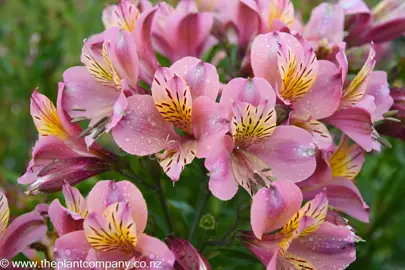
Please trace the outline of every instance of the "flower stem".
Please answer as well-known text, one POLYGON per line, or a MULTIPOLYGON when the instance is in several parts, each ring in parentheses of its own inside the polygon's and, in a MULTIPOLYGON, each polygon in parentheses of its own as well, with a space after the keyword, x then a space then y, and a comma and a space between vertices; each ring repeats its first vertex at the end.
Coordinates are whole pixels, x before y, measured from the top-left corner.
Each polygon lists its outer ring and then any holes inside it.
POLYGON ((204 209, 207 204, 210 197, 210 193, 208 189, 208 184, 206 184, 204 188, 203 195, 199 200, 197 206, 196 214, 194 218, 193 223, 190 230, 188 240, 191 241, 192 241, 193 238, 198 225, 201 219, 202 214, 204 209))
POLYGON ((156 179, 156 185, 157 189, 156 191, 159 198, 166 221, 169 229, 169 233, 173 233, 173 225, 170 216, 168 208, 167 201, 164 194, 162 186, 160 177, 159 177, 157 178, 156 179))

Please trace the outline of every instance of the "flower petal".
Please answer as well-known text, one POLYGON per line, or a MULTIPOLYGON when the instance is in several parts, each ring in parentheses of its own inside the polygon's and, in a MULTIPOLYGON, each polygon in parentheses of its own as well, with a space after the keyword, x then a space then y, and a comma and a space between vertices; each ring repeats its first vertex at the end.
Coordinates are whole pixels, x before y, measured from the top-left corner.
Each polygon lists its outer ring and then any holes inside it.
POLYGON ((108 206, 102 215, 96 212, 90 212, 83 225, 87 240, 94 249, 104 252, 115 251, 121 251, 127 253, 132 253, 138 241, 137 234, 136 224, 132 217, 130 206, 128 203, 115 203, 108 206))
POLYGON ((170 69, 183 78, 187 83, 190 88, 190 93, 193 100, 200 96, 206 96, 212 100, 215 101, 218 95, 219 87, 219 76, 216 70, 215 66, 204 62, 197 58, 193 57, 184 57, 173 64, 170 69))
POLYGON ((7 198, 3 192, 0 192, 0 237, 4 232, 8 224, 10 213, 8 202, 7 198))
POLYGON ((268 30, 270 31, 274 31, 278 30, 276 26, 279 22, 290 28, 293 26, 295 20, 294 15, 294 7, 291 1, 289 0, 271 0, 270 3, 269 12, 269 16, 267 20, 268 24, 268 30))
POLYGON ((174 182, 178 181, 181 173, 186 165, 191 163, 194 159, 197 153, 197 142, 194 140, 189 140, 185 142, 180 143, 176 146, 166 150, 162 153, 155 154, 158 159, 160 165, 163 169, 163 170, 169 177, 174 182))
POLYGON ((38 212, 34 211, 20 216, 13 220, 5 231, 1 237, 0 242, 0 258, 7 259, 11 259, 26 248, 30 246, 33 242, 41 241, 45 237, 47 229, 43 218, 38 212))
POLYGON ((97 182, 97 183, 89 193, 86 199, 89 212, 96 212, 102 214, 108 206, 117 202, 126 202, 130 204, 132 213, 132 217, 135 221, 138 234, 142 232, 146 228, 148 214, 146 202, 138 188, 131 182, 125 180, 116 183, 116 182, 109 180, 105 180, 97 182))
POLYGON ((274 106, 276 101, 276 97, 275 92, 271 85, 267 81, 262 78, 258 77, 254 77, 253 79, 237 78, 231 80, 224 88, 222 92, 220 103, 232 108, 232 104, 234 101, 245 102, 257 107, 260 104, 267 100, 269 105, 270 106, 274 106))
POLYGON ((156 109, 152 97, 145 95, 136 95, 128 98, 128 105, 126 114, 118 124, 112 130, 114 140, 123 150, 131 154, 142 156, 154 154, 162 150, 169 140, 173 139, 176 135, 172 127, 160 114, 156 109))
POLYGON ((365 94, 370 95, 374 97, 374 101, 376 108, 373 113, 372 116, 373 121, 379 120, 383 119, 383 114, 387 112, 391 107, 394 103, 392 98, 390 95, 390 90, 387 79, 387 73, 382 71, 373 71, 370 75, 367 87, 365 94))
POLYGON ((175 236, 168 236, 165 241, 168 245, 171 250, 174 254, 176 258, 176 264, 179 264, 183 269, 208 270, 212 269, 208 262, 198 251, 191 243, 179 237, 175 236))
POLYGON ((255 155, 269 165, 276 179, 283 179, 294 182, 299 182, 309 177, 314 171, 316 166, 315 155, 315 146, 312 142, 312 136, 306 131, 300 128, 292 126, 277 126, 271 136, 260 144, 254 145, 248 148, 248 151, 255 155))
POLYGON ((306 259, 314 265, 315 269, 323 269, 327 270, 338 269, 344 269, 355 260, 356 254, 354 247, 354 239, 353 234, 349 228, 334 225, 328 222, 324 222, 319 228, 318 230, 313 233, 303 237, 296 241, 293 241, 289 249, 290 252, 306 259))
POLYGON ((141 258, 136 260, 157 261, 161 261, 160 266, 155 268, 150 269, 161 269, 168 270, 172 269, 175 261, 175 256, 166 245, 160 240, 154 237, 149 236, 143 233, 139 235, 138 243, 135 249, 142 254, 141 258))
POLYGON ((342 93, 342 86, 341 73, 333 63, 325 60, 320 60, 318 63, 318 72, 316 80, 314 84, 308 92, 300 99, 294 103, 294 116, 304 119, 311 117, 311 119, 321 119, 332 115, 336 111, 339 106, 340 100, 342 93))
POLYGON ((295 119, 291 119, 290 124, 300 127, 306 130, 313 136, 313 140, 316 145, 321 149, 326 150, 330 148, 333 144, 333 142, 332 137, 327 128, 322 122, 315 120, 306 121, 302 121, 295 119))
POLYGON ((64 196, 67 209, 73 212, 78 214, 84 218, 87 216, 88 212, 87 208, 86 201, 78 189, 71 186, 67 183, 63 185, 62 190, 64 196))
MULTIPOLYGON (((75 261, 86 260, 87 255, 91 247, 86 238, 83 230, 67 234, 57 239, 55 242, 54 252, 55 260, 59 262, 71 261, 75 261)), ((65 267, 67 268, 57 268, 60 269, 67 270, 71 268, 65 267)))
POLYGON ((210 152, 205 161, 205 166, 209 171, 210 180, 209 181, 209 188, 213 195, 222 200, 230 200, 236 193, 238 189, 238 185, 234 177, 230 160, 230 155, 234 147, 233 141, 231 137, 227 135, 224 135, 214 141, 210 152))
POLYGON ((113 5, 109 6, 103 10, 103 17, 102 15, 104 25, 106 29, 114 27, 119 27, 124 30, 131 32, 133 32, 138 20, 140 15, 140 11, 138 10, 137 5, 133 4, 129 1, 122 1, 117 5, 113 5))
POLYGON ((300 209, 302 201, 302 194, 299 188, 294 184, 288 181, 279 180, 272 183, 269 188, 263 188, 253 197, 253 201, 251 209, 251 224, 253 232, 258 239, 262 239, 262 235, 276 230, 280 228, 300 209))
POLYGON ((50 205, 48 211, 49 218, 53 225, 59 236, 60 237, 66 234, 83 229, 83 220, 78 220, 72 217, 71 213, 65 208, 61 205, 58 199, 55 199, 50 205))

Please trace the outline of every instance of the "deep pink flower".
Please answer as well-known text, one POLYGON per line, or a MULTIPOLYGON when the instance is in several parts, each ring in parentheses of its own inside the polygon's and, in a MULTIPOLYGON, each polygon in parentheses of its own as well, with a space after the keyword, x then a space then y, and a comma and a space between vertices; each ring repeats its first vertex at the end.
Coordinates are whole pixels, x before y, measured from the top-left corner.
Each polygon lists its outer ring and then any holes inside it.
POLYGON ((212 13, 206 12, 196 12, 197 7, 196 7, 194 2, 187 4, 179 4, 176 9, 165 3, 162 3, 157 11, 152 29, 153 43, 157 51, 174 62, 184 57, 189 56, 199 57, 215 44, 217 41, 211 34, 211 30, 214 22, 212 13))
POLYGON ((302 197, 298 196, 285 196, 296 189, 295 193, 299 192, 298 188, 293 188, 289 186, 277 186, 261 189, 253 199, 251 215, 253 232, 245 232, 243 237, 244 243, 259 259, 269 270, 284 269, 344 269, 355 260, 354 242, 358 239, 348 226, 337 225, 326 221, 328 206, 328 201, 325 193, 320 193, 312 200, 308 202, 300 209, 302 197), (273 195, 280 195, 279 198, 273 195))
POLYGON ((176 62, 169 68, 161 68, 157 70, 152 87, 152 96, 146 95, 136 95, 128 98, 128 107, 122 120, 113 130, 113 138, 123 150, 134 155, 143 156, 155 154, 165 172, 173 181, 177 181, 184 166, 192 162, 195 156, 204 157, 207 151, 207 147, 212 143, 211 139, 218 134, 223 134, 228 131, 227 120, 227 110, 215 102, 219 87, 219 79, 215 67, 196 58, 186 57, 176 62), (158 153, 164 149, 164 153, 158 153))
POLYGON ((166 242, 171 250, 174 254, 176 258, 176 263, 175 261, 174 269, 179 270, 185 270, 189 269, 198 270, 210 270, 212 269, 210 265, 206 259, 201 255, 197 249, 193 247, 191 243, 179 237, 175 236, 169 236, 166 238, 166 242))
POLYGON ((362 0, 340 0, 339 3, 345 10, 346 14, 351 16, 347 21, 347 25, 350 25, 349 33, 346 39, 350 46, 357 46, 371 42, 380 43, 393 40, 401 36, 405 33, 405 3, 401 0, 383 0, 371 10, 367 6, 362 0))
MULTIPOLYGON (((381 147, 379 141, 379 135, 375 130, 373 126, 375 121, 383 119, 383 114, 388 111, 393 103, 391 96, 390 98, 386 72, 379 71, 373 71, 375 63, 375 50, 371 48, 368 58, 364 65, 354 79, 349 82, 343 91, 338 110, 331 116, 324 120, 325 122, 333 125, 341 130, 363 148, 367 151, 375 150, 379 151, 381 147)), ((341 61, 342 70, 348 71, 347 62, 341 61)), ((343 78, 346 79, 346 74, 343 78)))
POLYGON ((8 225, 10 212, 9 211, 8 202, 4 193, 0 192, 0 258, 10 260, 19 253, 23 251, 32 244, 42 240, 46 235, 47 228, 43 218, 37 211, 33 211, 20 216, 15 219, 8 225))
POLYGON ((300 37, 295 37, 287 33, 275 32, 257 36, 253 43, 251 56, 252 62, 252 66, 255 76, 259 76, 265 78, 272 86, 276 90, 278 97, 284 105, 289 114, 289 120, 291 124, 301 127, 309 131, 313 136, 316 144, 322 148, 327 148, 331 143, 331 138, 329 133, 325 126, 319 120, 331 116, 338 108, 342 90, 342 70, 339 70, 336 65, 331 62, 324 60, 317 60, 313 48, 300 37))
POLYGON ((355 144, 350 145, 348 137, 343 135, 340 144, 332 151, 319 151, 317 154, 317 167, 313 175, 305 181, 298 183, 304 195, 304 199, 308 200, 312 198, 321 191, 325 190, 330 205, 336 209, 354 217, 359 220, 368 223, 370 210, 368 205, 364 201, 359 191, 354 182, 356 177, 360 171, 364 160, 364 151, 359 145, 355 144))
POLYGON ((102 134, 109 131, 120 121, 124 114, 128 103, 127 96, 144 92, 138 86, 139 59, 136 49, 136 44, 134 35, 130 32, 113 27, 100 34, 92 37, 88 40, 84 42, 81 59, 85 66, 78 66, 70 68, 64 72, 63 76, 65 85, 63 92, 63 109, 74 119, 80 120, 91 119, 86 135, 86 142, 89 146, 102 134))
POLYGON ((213 194, 220 199, 229 200, 234 196, 238 188, 238 183, 242 186, 253 196, 259 188, 268 186, 273 178, 295 182, 303 180, 314 172, 315 166, 315 146, 312 142, 311 134, 300 128, 292 126, 276 126, 276 112, 274 108, 276 99, 274 91, 266 80, 257 77, 252 79, 237 78, 229 82, 223 90, 220 103, 226 106, 231 116, 229 120, 230 124, 230 134, 218 138, 211 143, 211 150, 204 164, 210 172, 210 178, 209 187, 213 194))
POLYGON ((64 84, 60 82, 56 109, 48 98, 35 90, 32 95, 31 100, 31 114, 39 134, 39 138, 33 149, 32 158, 24 175, 17 180, 22 184, 31 184, 28 192, 52 192, 61 188, 65 179, 73 185, 92 176, 109 170, 109 160, 113 159, 113 155, 96 144, 89 148, 86 145, 84 138, 80 138, 81 128, 76 124, 71 122, 70 119, 62 108, 62 92, 64 88, 64 84))
POLYGON ((148 213, 146 203, 141 193, 135 185, 127 181, 121 181, 117 183, 113 181, 99 181, 90 192, 85 202, 76 189, 69 200, 68 207, 71 217, 76 216, 80 219, 84 217, 83 230, 75 231, 65 234, 56 240, 54 252, 55 259, 60 261, 67 260, 110 261, 108 260, 121 261, 129 261, 133 260, 142 261, 146 261, 148 266, 150 261, 161 261, 160 269, 172 269, 175 259, 174 255, 163 242, 144 233, 147 222, 148 213))

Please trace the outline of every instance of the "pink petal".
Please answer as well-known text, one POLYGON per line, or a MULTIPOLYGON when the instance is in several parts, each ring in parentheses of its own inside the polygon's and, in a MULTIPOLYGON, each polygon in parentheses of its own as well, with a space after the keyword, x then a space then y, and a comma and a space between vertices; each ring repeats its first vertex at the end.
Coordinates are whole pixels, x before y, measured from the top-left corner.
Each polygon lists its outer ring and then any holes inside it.
POLYGON ((386 72, 380 71, 376 71, 371 73, 368 83, 367 89, 365 95, 371 95, 374 97, 374 101, 376 108, 373 113, 372 116, 373 121, 383 119, 383 114, 389 110, 393 104, 393 100, 390 95, 390 91, 389 86, 387 80, 387 76, 386 72))
POLYGON ((238 189, 238 185, 232 171, 230 160, 230 154, 234 147, 232 138, 228 134, 218 139, 213 145, 212 150, 205 160, 205 166, 209 171, 210 178, 209 183, 209 188, 213 195, 222 200, 228 200, 232 198, 236 193, 238 189))
POLYGON ((66 234, 83 229, 83 220, 76 220, 72 217, 67 209, 61 205, 58 199, 56 199, 50 204, 48 212, 49 216, 50 219, 55 229, 60 237, 66 234))
POLYGON ((75 124, 71 122, 71 118, 66 112, 64 107, 63 106, 63 94, 65 86, 65 84, 59 81, 58 86, 57 106, 56 106, 59 118, 65 130, 73 137, 79 137, 80 134, 82 129, 81 128, 78 124, 75 124))
POLYGON ((170 68, 173 71, 183 78, 186 81, 190 88, 192 98, 194 99, 200 96, 206 96, 215 101, 217 97, 219 89, 219 76, 214 66, 208 63, 206 63, 197 58, 193 57, 184 57, 173 64, 170 68))
POLYGON ((32 158, 27 168, 26 173, 22 177, 18 178, 18 183, 23 184, 29 184, 33 183, 37 179, 37 175, 40 170, 51 163, 54 159, 64 159, 76 157, 79 155, 73 151, 61 140, 54 136, 46 136, 44 137, 39 137, 39 138, 34 147, 32 153, 32 158))
POLYGON ((321 119, 332 115, 337 109, 339 105, 342 92, 342 83, 341 79, 342 75, 334 64, 328 61, 322 60, 318 60, 318 73, 317 78, 312 88, 300 99, 294 103, 294 116, 305 119, 309 116, 313 119, 321 119))
POLYGON ((322 3, 313 9, 311 13, 311 17, 305 27, 304 32, 304 37, 309 41, 313 41, 317 43, 323 39, 326 38, 328 42, 332 44, 343 41, 344 35, 344 9, 340 6, 327 3, 322 3))
POLYGON ((34 211, 22 215, 13 220, 1 237, 0 242, 0 258, 8 259, 10 260, 15 256, 33 243, 40 241, 46 236, 47 228, 43 218, 38 212, 34 211))
MULTIPOLYGON (((402 17, 393 19, 384 23, 373 28, 362 38, 361 42, 363 43, 367 43, 371 42, 380 43, 390 41, 402 37, 405 32, 405 16, 402 15, 402 17)), ((402 13, 404 12, 403 10, 402 13)))
POLYGON ((139 233, 143 232, 146 226, 148 214, 146 203, 140 191, 135 185, 128 181, 115 182, 110 180, 105 180, 103 181, 99 181, 91 190, 86 199, 89 212, 96 212, 102 214, 107 207, 112 204, 118 202, 126 202, 130 204, 133 218, 136 224, 137 232, 139 233))
POLYGON ((327 123, 331 124, 342 131, 368 152, 373 149, 372 132, 373 132, 371 116, 370 112, 362 108, 354 107, 343 110, 337 111, 330 117, 324 120, 327 123))
POLYGON ((212 268, 208 262, 191 243, 179 237, 175 236, 168 236, 165 240, 171 250, 174 254, 176 259, 176 264, 179 264, 183 269, 187 269, 204 270, 202 269, 211 270, 212 268))
POLYGON ((262 78, 255 77, 252 79, 236 78, 231 80, 224 88, 222 92, 220 103, 226 105, 231 109, 233 101, 238 101, 242 102, 249 103, 256 107, 264 101, 267 100, 270 107, 274 107, 276 101, 276 97, 275 92, 272 87, 267 81, 262 78))
POLYGON ((370 210, 369 206, 365 203, 358 189, 355 185, 351 180, 340 177, 338 178, 333 178, 326 186, 327 195, 329 204, 338 210, 343 212, 361 221, 368 223, 369 221, 370 210))
POLYGON ((343 227, 337 226, 328 222, 324 222, 316 231, 308 235, 302 237, 292 242, 291 246, 289 247, 288 252, 306 259, 315 266, 316 269, 323 269, 327 270, 338 269, 344 269, 356 259, 356 252, 354 248, 354 235, 348 227, 343 227))
POLYGON ((140 79, 149 84, 152 84, 153 75, 155 71, 159 66, 155 53, 152 47, 151 35, 152 23, 156 13, 157 7, 144 12, 143 12, 138 20, 134 32, 137 46, 138 57, 139 55, 140 66, 139 75, 140 79))
POLYGON ((235 18, 235 22, 238 32, 238 46, 241 48, 247 48, 250 43, 255 36, 264 30, 265 26, 262 21, 259 11, 259 9, 256 2, 252 0, 242 0, 238 2, 237 9, 235 18))
POLYGON ((126 112, 128 105, 128 101, 124 93, 122 91, 119 97, 116 102, 115 102, 113 111, 113 115, 110 122, 109 123, 106 127, 106 132, 108 133, 112 128, 116 126, 126 113, 126 112))
POLYGON ((137 89, 139 66, 139 59, 137 54, 136 43, 134 35, 128 31, 124 31, 116 27, 109 29, 104 32, 104 43, 107 48, 108 52, 108 56, 115 70, 118 74, 121 79, 125 79, 132 90, 137 89))
POLYGON ((80 117, 85 117, 89 119, 96 118, 101 118, 104 116, 110 116, 114 105, 120 94, 120 92, 111 87, 103 86, 92 77, 85 67, 73 67, 66 70, 63 75, 65 86, 63 92, 62 108, 73 118, 80 117))
POLYGON ((252 153, 268 164, 274 174, 276 179, 281 179, 295 182, 299 182, 309 177, 314 171, 316 166, 315 155, 315 146, 312 141, 312 136, 306 131, 300 128, 292 126, 279 126, 274 129, 273 134, 266 140, 263 143, 254 145, 248 148, 248 151, 252 153))
POLYGON ((175 260, 175 256, 166 245, 165 243, 158 239, 154 237, 149 236, 145 234, 140 234, 137 243, 136 250, 142 254, 141 259, 148 261, 160 261, 160 267, 156 268, 149 268, 152 269, 159 269, 172 270, 175 260))
POLYGON ((271 33, 259 35, 255 38, 252 44, 251 55, 251 59, 253 71, 255 76, 261 77, 269 81, 273 88, 278 89, 281 85, 281 77, 278 68, 278 59, 279 43, 281 42, 288 45, 294 52, 300 61, 304 56, 304 52, 300 43, 296 38, 289 34, 285 33, 275 32, 271 33))
MULTIPOLYGON (((91 248, 90 244, 88 243, 83 230, 67 234, 57 239, 55 243, 54 252, 55 260, 60 262, 67 261, 77 261, 81 260, 85 261, 88 253, 91 248)), ((61 269, 65 269, 67 270, 71 268, 65 267, 67 268, 58 268, 61 269)))
POLYGON ((161 151, 169 140, 173 138, 175 133, 172 127, 160 114, 156 108, 152 97, 147 95, 136 95, 128 98, 128 105, 125 116, 122 119, 113 129, 113 137, 118 146, 128 153, 141 156, 150 155, 161 151))
POLYGON ((213 142, 218 136, 222 136, 229 131, 229 120, 230 118, 229 111, 226 107, 221 104, 219 104, 205 96, 202 96, 193 101, 192 115, 193 133, 194 137, 198 140, 198 147, 197 156, 201 158, 206 157, 212 148, 213 142))
POLYGON ((269 188, 263 188, 253 197, 253 201, 251 209, 251 224, 253 232, 258 239, 262 239, 262 235, 278 229, 285 225, 296 212, 300 209, 302 202, 302 194, 299 188, 294 183, 287 181, 279 180, 272 183, 269 188))
POLYGON ((265 234, 261 240, 257 239, 253 233, 254 232, 244 232, 242 237, 244 245, 266 266, 269 268, 266 269, 276 270, 275 265, 278 264, 280 258, 278 255, 279 249, 279 245, 283 238, 279 235, 265 234))

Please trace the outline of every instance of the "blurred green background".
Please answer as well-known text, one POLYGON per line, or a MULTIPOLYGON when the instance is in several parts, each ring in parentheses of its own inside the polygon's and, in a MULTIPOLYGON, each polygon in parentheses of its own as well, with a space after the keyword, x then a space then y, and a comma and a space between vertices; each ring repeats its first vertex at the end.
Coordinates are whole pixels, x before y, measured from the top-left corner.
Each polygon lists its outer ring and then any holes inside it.
MULTIPOLYGON (((106 5, 116 1, 76 0, 0 0, 0 97, 0 188, 6 191, 11 202, 12 216, 31 210, 37 202, 51 201, 52 196, 27 196, 23 194, 24 187, 16 184, 16 179, 25 172, 37 134, 29 113, 29 98, 33 89, 39 87, 40 91, 55 100, 57 89, 57 82, 61 80, 63 71, 68 67, 80 64, 79 60, 83 39, 92 34, 102 31, 101 12, 106 5)), ((372 212, 370 225, 352 221, 358 235, 367 241, 357 244, 358 260, 349 269, 405 269, 405 213, 403 209, 405 205, 405 143, 390 139, 393 149, 384 149, 382 153, 368 155, 364 168, 356 181, 366 201, 371 206, 372 212)), ((256 267, 250 269, 263 269, 262 265, 244 249, 234 245, 232 252, 224 250, 222 245, 227 241, 220 237, 227 231, 230 236, 235 229, 246 228, 248 220, 248 211, 243 211, 250 200, 245 192, 241 192, 232 202, 222 202, 210 196, 208 206, 200 210, 205 217, 196 227, 196 233, 193 242, 209 258, 215 269, 243 269, 255 263, 256 267), (203 244, 205 239, 213 239, 209 244, 203 244)), ((163 187, 167 196, 169 211, 174 224, 174 230, 178 235, 187 238, 189 234, 188 229, 193 223, 198 201, 205 201, 204 192, 199 188, 206 185, 206 179, 195 179, 194 171, 198 170, 199 160, 185 171, 180 182, 174 188, 169 180, 163 182, 163 187)), ((156 235, 164 237, 169 231, 154 192, 143 190, 149 204, 150 216, 148 230, 156 235)), ((84 182, 80 187, 85 195, 97 179, 125 179, 117 174, 110 173, 84 182)), ((316 5, 316 1, 296 1, 295 9, 302 9, 304 18, 308 16, 310 8, 316 5)), ((137 165, 139 160, 131 159, 132 164, 137 165)), ((397 48, 404 47, 403 41, 397 48)))

